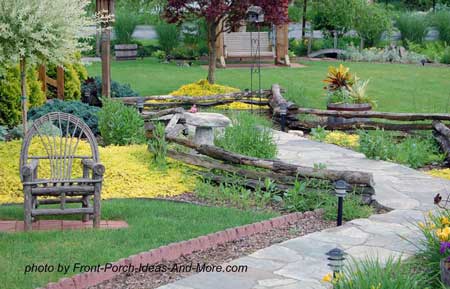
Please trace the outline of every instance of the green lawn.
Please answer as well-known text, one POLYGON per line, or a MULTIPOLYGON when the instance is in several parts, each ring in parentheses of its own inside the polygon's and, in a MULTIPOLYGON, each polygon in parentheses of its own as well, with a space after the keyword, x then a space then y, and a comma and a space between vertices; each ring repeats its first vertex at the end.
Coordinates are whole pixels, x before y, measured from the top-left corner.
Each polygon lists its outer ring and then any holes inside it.
MULTIPOLYGON (((413 112, 450 112, 450 66, 437 67, 413 65, 391 64, 356 63, 345 63, 362 78, 371 80, 369 94, 375 97, 379 105, 377 110, 384 111, 413 112)), ((202 67, 180 67, 173 64, 159 64, 154 58, 136 61, 118 62, 113 62, 112 69, 112 78, 117 81, 128 83, 136 90, 143 95, 150 95, 167 94, 184 84, 199 80, 206 77, 207 71, 202 67)), ((262 74, 263 88, 269 88, 274 83, 278 83, 288 90, 287 97, 303 106, 309 107, 324 108, 326 100, 324 95, 322 79, 324 79, 329 65, 338 64, 337 62, 310 61, 302 63, 308 67, 302 68, 271 68, 263 69, 262 74)), ((217 83, 234 86, 242 89, 250 87, 250 69, 227 69, 217 71, 217 83)), ((88 67, 90 75, 100 75, 100 63, 95 63, 88 67)))
MULTIPOLYGON (((64 276, 59 273, 36 273, 24 275, 24 267, 29 264, 73 264, 77 262, 94 265, 114 261, 124 257, 174 242, 185 240, 229 228, 270 218, 274 214, 243 211, 226 208, 197 206, 185 204, 158 201, 133 199, 135 200, 124 200, 102 201, 103 219, 114 220, 126 220, 130 227, 126 229, 111 230, 57 231, 7 234, 0 232, 0 270, 2 274, 0 288, 11 289, 23 289, 40 287, 51 281, 55 281, 64 276)), ((23 219, 22 206, 0 206, 0 220, 23 219)))

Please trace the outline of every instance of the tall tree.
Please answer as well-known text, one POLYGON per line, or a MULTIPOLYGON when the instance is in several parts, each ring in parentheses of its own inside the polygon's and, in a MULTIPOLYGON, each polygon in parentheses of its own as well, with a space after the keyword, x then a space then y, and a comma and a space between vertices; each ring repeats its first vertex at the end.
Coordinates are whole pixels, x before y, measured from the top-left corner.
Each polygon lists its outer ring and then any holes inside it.
POLYGON ((60 65, 74 60, 76 52, 88 48, 79 40, 85 33, 84 29, 94 22, 86 14, 85 7, 89 4, 90 0, 75 0, 71 1, 61 0, 0 0, 0 67, 12 63, 20 63, 21 86, 22 119, 25 133, 27 128, 27 112, 26 67, 31 64, 47 62, 45 63, 60 65))
POLYGON ((282 24, 288 22, 288 0, 192 0, 168 0, 165 13, 167 20, 171 23, 179 23, 196 18, 204 18, 207 24, 209 57, 208 81, 215 84, 216 58, 216 42, 220 34, 224 32, 231 31, 233 27, 238 26, 241 21, 245 19, 248 8, 253 5, 259 6, 264 9, 266 22, 274 24, 282 24))

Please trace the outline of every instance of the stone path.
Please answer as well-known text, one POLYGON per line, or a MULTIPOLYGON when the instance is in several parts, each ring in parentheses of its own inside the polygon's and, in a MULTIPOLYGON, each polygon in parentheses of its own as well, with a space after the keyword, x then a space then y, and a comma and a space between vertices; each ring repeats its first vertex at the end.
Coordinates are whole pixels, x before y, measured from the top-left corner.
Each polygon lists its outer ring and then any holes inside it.
POLYGON ((325 164, 327 168, 365 171, 374 173, 376 195, 375 198, 380 204, 395 209, 387 214, 371 216, 367 219, 358 219, 347 223, 343 226, 317 232, 263 249, 248 256, 232 261, 231 264, 247 265, 249 269, 246 273, 200 273, 159 288, 164 289, 265 289, 273 288, 284 289, 314 289, 329 288, 321 280, 329 271, 325 253, 336 246, 342 248, 351 256, 356 259, 371 257, 377 257, 381 260, 385 260, 391 256, 406 258, 415 253, 416 248, 403 238, 416 241, 420 238, 420 234, 415 226, 416 222, 423 219, 424 212, 433 209, 433 197, 437 192, 446 195, 450 187, 450 181, 434 178, 409 168, 388 162, 369 160, 362 154, 328 144, 320 143, 289 134, 277 132, 276 137, 279 150, 279 158, 288 162, 304 165, 325 164))

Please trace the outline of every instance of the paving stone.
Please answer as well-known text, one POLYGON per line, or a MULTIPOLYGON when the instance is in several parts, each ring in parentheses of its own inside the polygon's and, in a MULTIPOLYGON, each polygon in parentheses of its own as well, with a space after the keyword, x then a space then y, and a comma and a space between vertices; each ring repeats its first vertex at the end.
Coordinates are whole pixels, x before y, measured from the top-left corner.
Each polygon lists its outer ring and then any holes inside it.
POLYGON ((174 283, 171 284, 170 284, 160 287, 157 288, 159 289, 192 289, 194 288, 190 287, 178 285, 174 283))
POLYGON ((387 249, 378 247, 360 246, 356 246, 351 248, 350 248, 345 251, 348 255, 358 260, 369 259, 377 259, 382 263, 386 262, 390 258, 396 258, 401 257, 405 259, 411 256, 407 253, 402 254, 396 251, 392 251, 387 249))
POLYGON ((332 243, 320 241, 310 238, 311 234, 306 236, 286 241, 280 244, 280 246, 284 246, 297 252, 301 256, 303 256, 320 259, 322 258, 325 259, 325 253, 338 246, 336 243, 332 243))
POLYGON ((294 279, 266 279, 262 280, 259 280, 258 283, 259 285, 267 287, 272 287, 277 286, 288 285, 298 282, 294 279))
POLYGON ((252 257, 260 259, 265 259, 277 261, 285 263, 293 262, 297 261, 300 257, 297 253, 296 251, 286 248, 286 247, 274 245, 270 247, 263 250, 260 250, 250 255, 250 257, 252 257))
POLYGON ((364 232, 357 228, 353 226, 345 224, 345 226, 328 229, 323 231, 310 234, 310 238, 320 241, 339 244, 344 245, 359 245, 364 243, 368 238, 369 234, 364 232))
POLYGON ((209 289, 213 288, 228 289, 249 289, 253 288, 256 283, 255 281, 249 279, 238 277, 232 274, 220 273, 202 273, 194 275, 178 281, 176 284, 179 285, 195 289, 209 289))
POLYGON ((278 275, 303 281, 313 281, 321 280, 330 270, 327 265, 327 261, 313 258, 306 257, 298 262, 290 263, 274 273, 278 275))
POLYGON ((249 257, 245 257, 229 262, 229 264, 234 265, 246 265, 250 268, 260 269, 268 271, 274 271, 282 267, 283 267, 284 263, 272 261, 272 260, 261 259, 249 257))

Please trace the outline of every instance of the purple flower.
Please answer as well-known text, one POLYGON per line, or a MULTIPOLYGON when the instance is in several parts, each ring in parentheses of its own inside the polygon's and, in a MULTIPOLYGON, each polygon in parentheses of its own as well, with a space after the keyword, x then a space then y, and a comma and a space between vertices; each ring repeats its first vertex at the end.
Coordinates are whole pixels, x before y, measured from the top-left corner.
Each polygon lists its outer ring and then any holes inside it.
POLYGON ((440 245, 440 253, 443 254, 445 253, 447 249, 450 249, 450 242, 441 242, 440 245))

